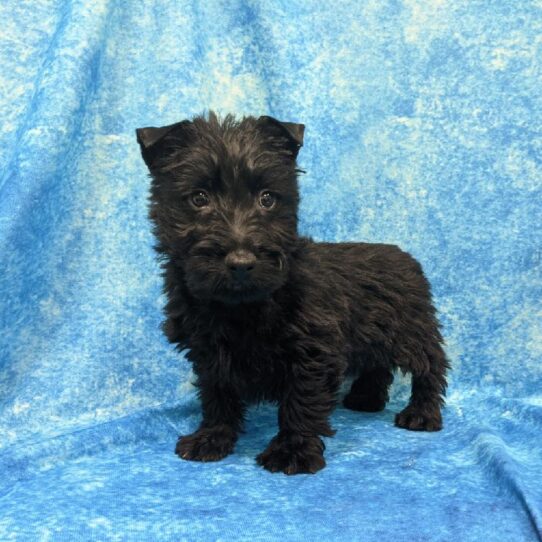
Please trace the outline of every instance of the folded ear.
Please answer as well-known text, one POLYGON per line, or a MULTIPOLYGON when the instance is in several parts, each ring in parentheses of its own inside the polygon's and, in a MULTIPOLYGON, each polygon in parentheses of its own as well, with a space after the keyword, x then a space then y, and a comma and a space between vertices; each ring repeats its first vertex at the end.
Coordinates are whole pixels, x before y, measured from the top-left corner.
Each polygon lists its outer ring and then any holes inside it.
POLYGON ((303 144, 303 139, 305 126, 302 124, 287 122, 283 122, 269 116, 259 116, 257 123, 272 136, 286 138, 286 143, 288 148, 292 153, 295 159, 298 153, 300 148, 303 144))
POLYGON ((187 138, 186 128, 192 123, 186 120, 174 124, 161 127, 148 127, 136 129, 137 140, 140 146, 142 155, 145 162, 149 169, 156 163, 158 159, 165 157, 173 151, 175 147, 182 146, 183 140, 187 138))

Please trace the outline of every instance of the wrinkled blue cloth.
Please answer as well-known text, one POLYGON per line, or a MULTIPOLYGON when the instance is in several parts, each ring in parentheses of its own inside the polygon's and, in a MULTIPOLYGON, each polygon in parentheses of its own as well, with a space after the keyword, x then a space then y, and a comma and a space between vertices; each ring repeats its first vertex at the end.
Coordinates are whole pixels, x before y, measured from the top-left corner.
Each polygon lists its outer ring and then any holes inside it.
POLYGON ((0 540, 269 541, 273 540, 416 541, 542 541, 542 161, 542 10, 537 1, 403 0, 324 2, 255 1, 3 0, 0 11, 0 540), (361 414, 338 408, 331 419, 338 435, 326 440, 327 468, 316 475, 285 476, 260 470, 253 460, 276 431, 276 407, 265 405, 252 409, 234 454, 218 464, 183 462, 173 454, 176 436, 196 429, 200 414, 189 365, 166 341, 159 328, 164 300, 147 212, 148 177, 135 140, 135 127, 172 123, 210 109, 223 113, 266 115, 307 124, 305 145, 301 151, 301 231, 319 240, 352 240, 396 243, 420 259, 431 282, 453 366, 442 433, 414 433, 393 427, 393 416, 408 400, 408 379, 397 376, 389 406, 380 414, 361 414))

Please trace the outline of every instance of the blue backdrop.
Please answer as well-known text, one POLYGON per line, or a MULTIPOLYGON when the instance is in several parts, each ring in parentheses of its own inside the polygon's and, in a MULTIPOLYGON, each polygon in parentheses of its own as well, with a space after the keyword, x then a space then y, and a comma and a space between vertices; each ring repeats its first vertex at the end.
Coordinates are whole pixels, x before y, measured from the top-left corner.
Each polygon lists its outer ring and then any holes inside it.
POLYGON ((0 10, 0 540, 166 540, 525 541, 542 540, 542 114, 542 7, 536 0, 383 0, 324 2, 259 1, 3 0, 0 10), (147 217, 148 177, 135 140, 135 127, 171 123, 209 109, 240 114, 265 114, 306 124, 306 143, 301 152, 302 231, 319 240, 358 240, 397 243, 420 259, 431 281, 453 366, 443 431, 435 434, 412 433, 393 427, 393 417, 407 399, 407 380, 397 380, 389 408, 375 416, 338 409, 332 419, 338 435, 326 441, 328 468, 314 476, 273 475, 257 467, 254 458, 276 431, 276 410, 268 405, 253 410, 234 454, 218 464, 185 463, 172 454, 177 435, 195 429, 200 415, 189 366, 164 339, 159 328, 164 300, 147 217))

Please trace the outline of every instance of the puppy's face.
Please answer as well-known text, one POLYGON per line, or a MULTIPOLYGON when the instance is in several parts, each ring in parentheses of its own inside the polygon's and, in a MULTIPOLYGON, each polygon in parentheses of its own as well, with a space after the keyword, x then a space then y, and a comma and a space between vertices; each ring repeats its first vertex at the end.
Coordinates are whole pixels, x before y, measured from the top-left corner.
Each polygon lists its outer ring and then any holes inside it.
POLYGON ((222 123, 213 113, 207 119, 200 117, 163 128, 145 128, 137 131, 144 158, 153 176, 150 213, 160 244, 158 249, 167 254, 182 269, 187 287, 194 297, 231 304, 254 302, 264 299, 285 283, 289 268, 289 258, 297 238, 297 213, 298 199, 296 157, 302 141, 303 125, 283 123, 269 117, 246 118, 238 122, 228 116, 222 123))

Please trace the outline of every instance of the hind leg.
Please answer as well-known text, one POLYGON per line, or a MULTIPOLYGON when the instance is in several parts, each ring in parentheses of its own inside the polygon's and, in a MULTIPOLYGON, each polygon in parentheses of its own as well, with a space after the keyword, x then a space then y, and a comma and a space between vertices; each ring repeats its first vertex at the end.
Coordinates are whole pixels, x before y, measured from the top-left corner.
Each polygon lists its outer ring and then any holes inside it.
POLYGON ((370 412, 375 412, 383 410, 389 398, 388 390, 393 380, 393 375, 390 369, 380 367, 376 367, 365 371, 353 382, 350 392, 345 397, 342 404, 347 408, 352 410, 370 412))
POLYGON ((439 431, 442 427, 441 407, 443 406, 446 387, 446 371, 449 366, 442 348, 437 344, 425 349, 427 357, 427 364, 423 367, 409 368, 412 372, 412 392, 408 406, 395 417, 395 425, 409 430, 428 431, 439 431))

